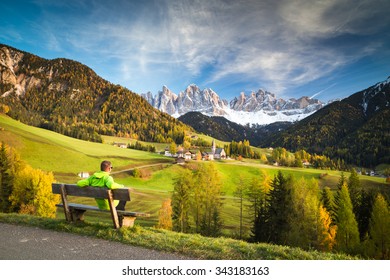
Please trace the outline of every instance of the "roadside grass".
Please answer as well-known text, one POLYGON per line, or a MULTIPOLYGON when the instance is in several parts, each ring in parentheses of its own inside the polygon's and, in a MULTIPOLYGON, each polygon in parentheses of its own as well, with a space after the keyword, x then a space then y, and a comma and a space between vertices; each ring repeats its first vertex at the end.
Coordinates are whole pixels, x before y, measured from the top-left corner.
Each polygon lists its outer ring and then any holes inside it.
POLYGON ((112 225, 101 222, 68 223, 61 219, 54 219, 38 217, 29 215, 11 214, 0 213, 0 222, 26 226, 31 226, 45 229, 82 235, 118 242, 128 245, 138 246, 151 249, 185 255, 192 259, 237 260, 356 260, 359 258, 343 254, 333 253, 326 253, 315 251, 306 251, 298 248, 261 243, 250 243, 229 238, 210 238, 195 234, 186 234, 152 228, 147 228, 136 225, 134 228, 122 228, 118 230, 113 229, 112 225))

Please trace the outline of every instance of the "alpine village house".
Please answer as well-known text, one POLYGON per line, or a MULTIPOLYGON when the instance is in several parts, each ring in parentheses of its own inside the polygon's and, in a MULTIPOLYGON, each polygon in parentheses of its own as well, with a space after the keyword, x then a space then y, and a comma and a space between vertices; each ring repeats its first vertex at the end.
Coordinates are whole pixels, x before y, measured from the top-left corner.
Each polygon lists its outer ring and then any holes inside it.
MULTIPOLYGON (((165 148, 165 156, 175 157, 178 164, 183 164, 187 161, 196 159, 196 153, 189 150, 183 151, 185 150, 181 147, 180 147, 177 152, 177 153, 173 155, 169 152, 169 148, 165 148)), ((214 139, 212 143, 211 151, 201 153, 202 159, 203 160, 211 161, 216 159, 220 160, 222 159, 226 159, 226 153, 224 149, 222 148, 216 148, 216 144, 214 139)))

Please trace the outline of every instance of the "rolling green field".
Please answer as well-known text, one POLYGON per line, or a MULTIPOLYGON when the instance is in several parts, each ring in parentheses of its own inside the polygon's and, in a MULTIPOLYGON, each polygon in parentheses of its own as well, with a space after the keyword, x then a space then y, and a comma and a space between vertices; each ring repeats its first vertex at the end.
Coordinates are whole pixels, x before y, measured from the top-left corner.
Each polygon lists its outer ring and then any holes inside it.
POLYGON ((144 165, 162 163, 168 163, 173 161, 157 154, 147 153, 140 151, 120 148, 112 145, 88 142, 69 137, 47 130, 26 125, 0 114, 0 140, 13 147, 19 152, 23 160, 30 164, 32 167, 41 169, 47 171, 52 171, 56 176, 56 178, 62 178, 68 182, 75 179, 80 171, 94 172, 98 169, 102 160, 106 159, 112 161, 116 171, 144 165))
MULTIPOLYGON (((135 211, 148 212, 152 214, 151 218, 140 222, 147 225, 152 225, 157 221, 158 211, 163 201, 170 197, 173 186, 173 180, 182 166, 173 164, 173 159, 165 157, 160 154, 121 148, 111 145, 112 142, 130 143, 130 139, 104 136, 104 143, 95 143, 79 140, 46 130, 25 125, 6 116, 0 114, 0 140, 13 147, 20 153, 22 159, 35 168, 53 172, 57 181, 67 183, 75 183, 80 178, 76 175, 81 171, 87 171, 91 173, 98 170, 101 161, 106 159, 112 161, 114 168, 113 176, 116 181, 132 188, 132 200, 128 207, 135 211), (135 178, 132 174, 133 167, 141 170, 141 178, 135 178)), ((255 160, 226 160, 224 161, 214 161, 222 181, 222 190, 224 194, 224 206, 222 216, 225 227, 234 233, 239 224, 238 203, 233 194, 240 176, 248 180, 254 177, 261 176, 265 172, 272 177, 281 169, 285 174, 290 174, 298 178, 313 179, 318 181, 320 187, 326 187, 335 188, 342 172, 337 171, 321 170, 302 168, 288 168, 265 165, 255 160)), ((390 189, 384 178, 361 176, 362 185, 367 188, 383 188, 390 189)), ((164 149, 167 144, 158 144, 157 149, 164 149)), ((97 214, 90 214, 93 219, 101 219, 97 214)), ((106 221, 111 222, 108 216, 106 221)), ((190 163, 196 165, 196 161, 190 163)), ((245 225, 249 230, 249 224, 245 225)), ((345 173, 346 178, 350 175, 345 173)))

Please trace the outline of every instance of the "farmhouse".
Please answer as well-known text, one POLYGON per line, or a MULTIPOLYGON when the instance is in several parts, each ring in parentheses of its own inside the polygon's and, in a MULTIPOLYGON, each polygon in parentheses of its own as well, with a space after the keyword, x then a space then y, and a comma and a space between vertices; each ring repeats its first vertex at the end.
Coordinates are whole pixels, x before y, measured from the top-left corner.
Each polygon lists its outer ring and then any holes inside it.
POLYGON ((127 148, 127 144, 125 143, 120 143, 114 142, 114 144, 112 145, 122 148, 127 148))
POLYGON ((176 159, 176 163, 182 165, 186 164, 185 163, 185 158, 183 157, 177 157, 176 159))
POLYGON ((184 153, 184 158, 185 160, 189 160, 194 159, 195 155, 195 154, 190 151, 188 151, 184 153))
POLYGON ((79 177, 85 179, 83 178, 88 178, 90 176, 89 172, 81 171, 83 172, 78 173, 78 175, 79 177))
POLYGON ((164 152, 164 156, 172 157, 172 155, 169 150, 169 147, 166 147, 164 152))
POLYGON ((203 152, 202 155, 202 160, 206 160, 209 161, 214 160, 214 154, 211 152, 203 152))

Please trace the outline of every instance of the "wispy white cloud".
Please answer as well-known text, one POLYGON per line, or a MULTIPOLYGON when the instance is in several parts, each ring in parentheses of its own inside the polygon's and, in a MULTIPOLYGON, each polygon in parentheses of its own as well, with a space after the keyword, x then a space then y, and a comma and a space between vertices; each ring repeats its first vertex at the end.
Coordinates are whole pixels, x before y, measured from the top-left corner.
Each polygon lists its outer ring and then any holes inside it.
POLYGON ((332 84, 325 88, 313 94, 310 98, 312 99, 320 95, 336 85, 334 82, 333 84, 332 84))
POLYGON ((385 14, 390 2, 386 0, 325 0, 321 1, 303 0, 260 1, 254 0, 231 1, 227 0, 200 1, 182 1, 178 0, 152 1, 66 1, 60 8, 48 0, 39 0, 39 4, 43 12, 41 25, 46 35, 47 45, 56 50, 67 44, 83 53, 94 54, 96 60, 109 60, 116 61, 122 80, 136 80, 147 83, 148 79, 166 79, 160 83, 165 84, 178 77, 190 79, 195 77, 207 83, 214 83, 226 80, 247 80, 280 92, 294 86, 299 86, 322 77, 341 67, 377 51, 381 46, 380 42, 374 40, 354 45, 342 36, 368 36, 389 25, 389 17, 385 14), (59 10, 63 11, 63 16, 59 16, 59 10))

